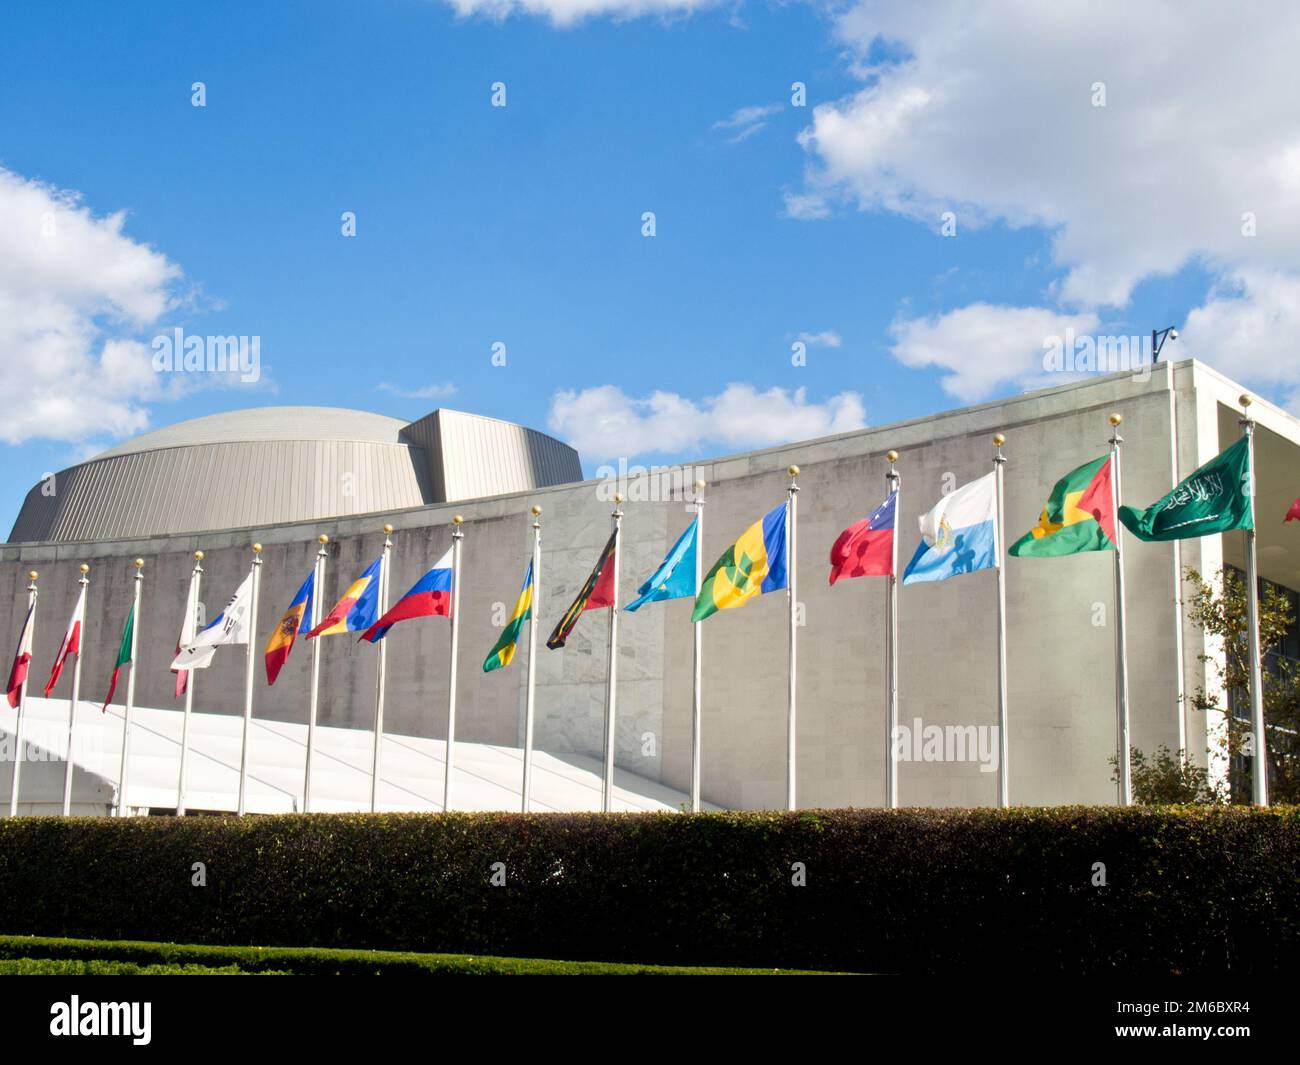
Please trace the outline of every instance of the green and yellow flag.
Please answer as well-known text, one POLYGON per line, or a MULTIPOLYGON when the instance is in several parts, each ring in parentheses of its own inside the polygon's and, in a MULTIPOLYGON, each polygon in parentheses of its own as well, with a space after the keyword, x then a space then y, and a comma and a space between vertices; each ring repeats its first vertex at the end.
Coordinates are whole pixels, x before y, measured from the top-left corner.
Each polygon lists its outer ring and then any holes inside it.
POLYGON ((740 606, 755 596, 787 587, 787 543, 786 538, 787 504, 783 503, 749 528, 719 559, 704 578, 693 610, 692 621, 697 623, 720 610, 740 606))
POLYGON ((533 569, 530 561, 525 577, 522 588, 512 613, 496 643, 485 660, 483 666, 483 672, 489 672, 508 665, 513 657, 525 623, 531 615, 533 592, 533 569))
POLYGON ((1058 557, 1082 552, 1114 549, 1114 510, 1109 456, 1103 456, 1068 473, 1056 483, 1037 525, 1008 549, 1010 555, 1018 557, 1058 557))

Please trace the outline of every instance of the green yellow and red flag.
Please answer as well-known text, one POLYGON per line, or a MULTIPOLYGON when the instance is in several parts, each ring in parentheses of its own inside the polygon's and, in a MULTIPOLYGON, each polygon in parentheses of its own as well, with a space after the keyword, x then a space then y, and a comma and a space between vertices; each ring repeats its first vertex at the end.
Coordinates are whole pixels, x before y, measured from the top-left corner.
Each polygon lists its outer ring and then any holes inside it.
POLYGON ((1091 551, 1115 549, 1115 513, 1111 477, 1110 456, 1103 456, 1073 470, 1056 483, 1042 512, 1038 524, 1009 548, 1009 554, 1018 557, 1056 557, 1091 551))
POLYGON ((613 561, 616 549, 618 536, 616 532, 611 534, 594 567, 579 593, 547 640, 547 647, 552 650, 564 647, 567 640, 582 613, 589 609, 612 607, 615 598, 613 561))

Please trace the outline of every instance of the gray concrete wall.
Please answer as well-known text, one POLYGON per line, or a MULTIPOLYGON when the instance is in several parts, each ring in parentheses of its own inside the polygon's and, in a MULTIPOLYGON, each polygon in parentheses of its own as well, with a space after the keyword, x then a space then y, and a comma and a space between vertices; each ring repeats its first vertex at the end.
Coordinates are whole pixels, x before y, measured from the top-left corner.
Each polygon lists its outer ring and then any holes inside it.
MULTIPOLYGON (((601 751, 608 613, 585 614, 565 650, 546 651, 543 640, 577 591, 610 531, 610 484, 588 482, 481 500, 327 522, 93 545, 8 545, 0 549, 0 602, 10 603, 0 636, 8 648, 21 625, 27 569, 42 571, 34 675, 42 685, 74 599, 78 562, 93 565, 84 683, 87 699, 101 697, 131 594, 132 558, 146 558, 138 702, 176 707, 169 666, 195 548, 206 551, 204 601, 218 611, 246 571, 255 539, 266 545, 258 639, 257 716, 305 721, 310 648, 300 642, 274 689, 266 687, 260 653, 268 632, 310 568, 318 532, 332 536, 325 608, 381 550, 383 521, 395 524, 392 597, 399 595, 448 548, 452 514, 465 515, 458 738, 514 746, 521 742, 526 650, 507 669, 484 676, 480 666, 516 596, 531 548, 531 504, 544 506, 536 738, 540 748, 596 755, 601 751)), ((870 577, 827 586, 827 554, 838 532, 873 509, 883 496, 886 450, 901 451, 900 566, 917 546, 917 517, 937 501, 948 479, 961 484, 990 470, 992 433, 1006 433, 1006 514, 1010 540, 1032 527, 1056 478, 1106 450, 1111 410, 1124 414, 1126 501, 1147 505, 1171 486, 1170 405, 1163 366, 1146 382, 1120 374, 916 421, 701 463, 685 477, 706 479, 705 568, 749 525, 784 498, 789 463, 801 466, 798 577, 805 623, 800 631, 799 800, 804 807, 881 803, 884 777, 884 580, 870 577)), ((1011 559, 1008 567, 1010 774, 1013 803, 1107 802, 1114 794, 1107 760, 1115 745, 1111 555, 1098 553, 1061 559, 1011 559)), ((717 804, 752 808, 784 805, 787 599, 776 593, 704 622, 704 796, 717 804)), ((994 573, 990 571, 901 590, 900 723, 993 725, 996 713, 994 573)), ((691 634, 689 602, 681 599, 620 616, 619 764, 684 790, 690 782, 691 634)), ((1133 744, 1146 749, 1178 742, 1174 640, 1183 632, 1188 689, 1201 682, 1198 635, 1177 622, 1172 547, 1130 541, 1128 570, 1133 744)), ((388 638, 388 731, 445 736, 448 630, 446 619, 422 619, 397 626, 388 638)), ((374 712, 375 648, 341 635, 324 640, 321 721, 370 728, 374 712)), ((644 501, 634 488, 625 512, 620 598, 626 603, 690 520, 692 508, 681 500, 644 501)), ((1219 450, 1216 409, 1233 385, 1197 364, 1177 366, 1180 477, 1219 450)), ((907 805, 991 805, 997 778, 972 762, 903 763, 899 798, 907 805)), ((226 648, 197 682, 196 707, 213 712, 242 713, 243 649, 226 648)), ((1262 404, 1253 408, 1292 457, 1289 469, 1260 468, 1261 482, 1291 477, 1300 429, 1295 419, 1262 404)), ((1190 543, 1184 562, 1211 566, 1220 556, 1217 539, 1190 543)), ((1193 721, 1192 742, 1203 756, 1206 724, 1193 721)))

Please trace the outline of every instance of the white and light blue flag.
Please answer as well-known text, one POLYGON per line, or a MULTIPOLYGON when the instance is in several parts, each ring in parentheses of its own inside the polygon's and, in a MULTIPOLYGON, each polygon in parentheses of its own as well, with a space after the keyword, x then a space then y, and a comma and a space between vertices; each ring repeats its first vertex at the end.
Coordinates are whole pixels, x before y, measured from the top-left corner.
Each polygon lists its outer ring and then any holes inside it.
POLYGON ((949 493, 929 512, 919 518, 922 540, 903 574, 903 584, 945 580, 950 577, 998 566, 997 553, 996 474, 992 472, 949 493))
POLYGON ((172 663, 172 670, 189 670, 206 668, 210 665, 217 648, 226 644, 247 644, 249 640, 249 614, 252 596, 252 575, 250 572, 222 613, 198 634, 191 643, 181 649, 172 663))

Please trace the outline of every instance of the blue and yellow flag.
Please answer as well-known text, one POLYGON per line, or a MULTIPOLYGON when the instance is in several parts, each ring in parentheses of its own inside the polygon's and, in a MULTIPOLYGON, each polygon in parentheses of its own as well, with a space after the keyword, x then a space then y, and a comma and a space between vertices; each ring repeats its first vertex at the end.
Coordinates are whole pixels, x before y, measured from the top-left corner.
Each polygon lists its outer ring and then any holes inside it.
POLYGON ((522 633, 524 624, 531 616, 533 593, 533 569, 530 561, 524 580, 523 585, 513 610, 498 640, 489 653, 483 664, 483 672, 490 672, 508 665, 513 657, 522 633))
POLYGON ((722 556, 704 578, 692 615, 692 622, 701 621, 719 610, 741 606, 756 595, 786 588, 788 583, 787 562, 787 503, 783 503, 749 528, 722 556))

